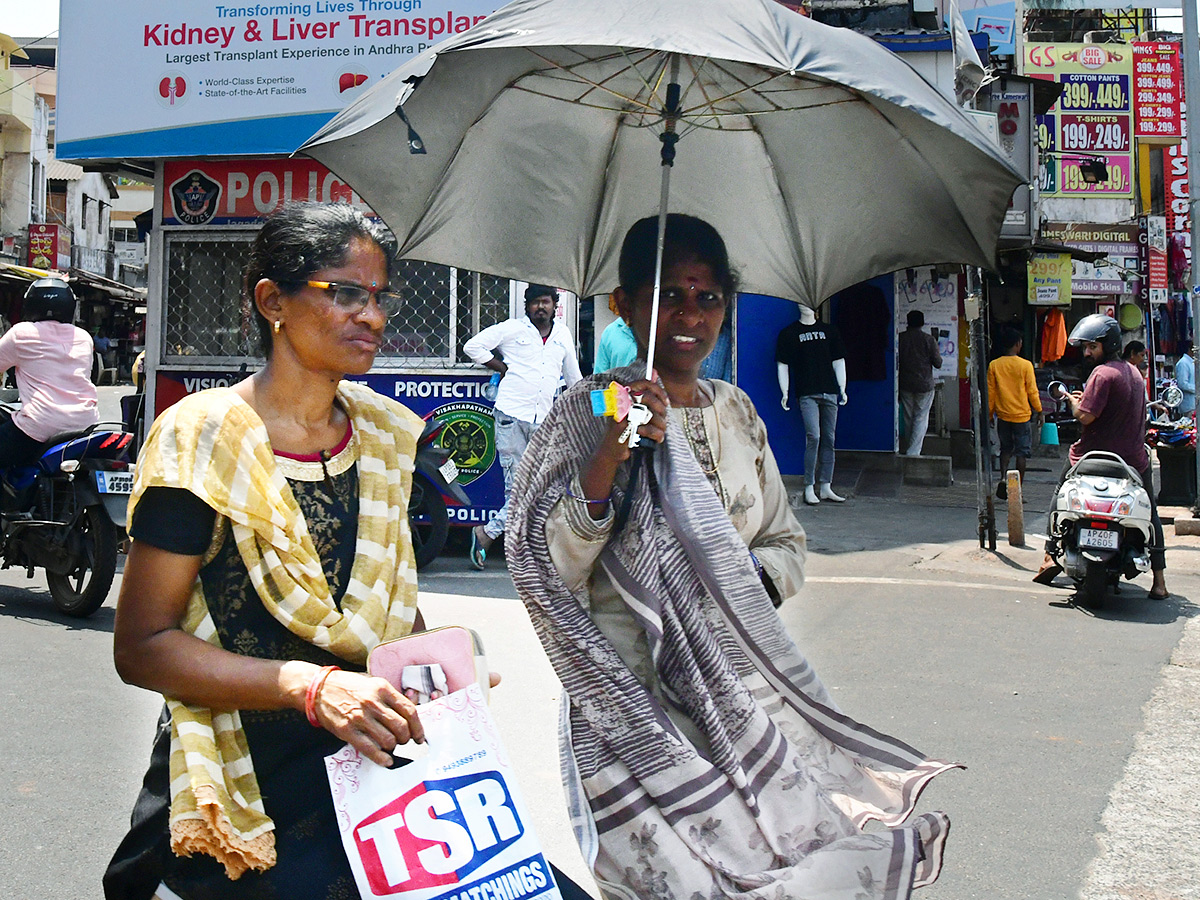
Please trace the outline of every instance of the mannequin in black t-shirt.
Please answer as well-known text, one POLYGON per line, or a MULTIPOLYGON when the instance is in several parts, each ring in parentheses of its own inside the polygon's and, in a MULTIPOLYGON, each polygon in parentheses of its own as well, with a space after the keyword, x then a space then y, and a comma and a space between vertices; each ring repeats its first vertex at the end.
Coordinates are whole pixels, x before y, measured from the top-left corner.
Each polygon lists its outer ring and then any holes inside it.
POLYGON ((838 331, 834 325, 817 322, 814 310, 801 305, 799 320, 783 330, 777 338, 776 357, 782 409, 789 410, 792 395, 798 400, 806 434, 805 467, 805 502, 812 505, 827 500, 840 503, 845 499, 833 492, 834 444, 838 406, 847 403, 845 351, 838 331))

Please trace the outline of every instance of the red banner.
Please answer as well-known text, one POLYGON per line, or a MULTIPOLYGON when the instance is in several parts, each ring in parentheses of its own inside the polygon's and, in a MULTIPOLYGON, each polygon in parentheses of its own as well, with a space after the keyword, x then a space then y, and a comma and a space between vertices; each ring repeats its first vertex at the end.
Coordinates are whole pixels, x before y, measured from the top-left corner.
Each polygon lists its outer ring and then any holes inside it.
POLYGON ((1177 290, 1185 288, 1186 272, 1190 267, 1191 261, 1187 141, 1188 128, 1185 103, 1181 115, 1181 131, 1184 139, 1178 145, 1162 148, 1168 252, 1172 285, 1177 290))
POLYGON ((162 219, 164 223, 196 226, 253 224, 266 217, 284 203, 291 200, 308 200, 320 202, 348 202, 370 213, 356 193, 320 163, 309 159, 267 159, 240 158, 227 160, 165 161, 162 219))
POLYGON ((33 268, 66 271, 71 266, 71 240, 70 231, 66 226, 54 224, 31 224, 28 228, 28 242, 27 265, 33 268))
POLYGON ((1166 42, 1134 42, 1134 107, 1135 137, 1150 143, 1173 143, 1183 137, 1181 122, 1181 106, 1183 94, 1183 78, 1178 44, 1166 42))

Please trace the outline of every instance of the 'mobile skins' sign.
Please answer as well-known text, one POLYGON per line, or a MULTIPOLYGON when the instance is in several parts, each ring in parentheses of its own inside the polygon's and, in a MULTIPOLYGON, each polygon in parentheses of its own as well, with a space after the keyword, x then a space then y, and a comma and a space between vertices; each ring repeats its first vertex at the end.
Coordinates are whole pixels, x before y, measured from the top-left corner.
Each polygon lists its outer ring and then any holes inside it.
POLYGON ((124 0, 117 16, 110 5, 89 0, 61 0, 56 128, 58 159, 157 158, 290 153, 349 102, 398 66, 449 35, 466 31, 501 4, 496 0, 317 0, 313 2, 229 4, 175 0, 124 0))

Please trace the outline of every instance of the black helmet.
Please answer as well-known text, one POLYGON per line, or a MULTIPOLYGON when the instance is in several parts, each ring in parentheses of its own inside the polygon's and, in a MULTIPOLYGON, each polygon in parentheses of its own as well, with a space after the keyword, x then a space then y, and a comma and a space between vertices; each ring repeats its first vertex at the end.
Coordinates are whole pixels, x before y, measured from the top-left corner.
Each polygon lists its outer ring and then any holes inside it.
POLYGON ((24 320, 32 322, 47 320, 52 320, 69 324, 74 322, 76 306, 76 297, 67 282, 59 278, 45 277, 32 283, 25 295, 22 313, 24 320))
POLYGON ((1096 342, 1100 343, 1106 359, 1117 355, 1121 348, 1121 333, 1119 323, 1111 317, 1101 314, 1092 314, 1085 317, 1078 322, 1069 337, 1069 343, 1073 345, 1090 342, 1096 342))

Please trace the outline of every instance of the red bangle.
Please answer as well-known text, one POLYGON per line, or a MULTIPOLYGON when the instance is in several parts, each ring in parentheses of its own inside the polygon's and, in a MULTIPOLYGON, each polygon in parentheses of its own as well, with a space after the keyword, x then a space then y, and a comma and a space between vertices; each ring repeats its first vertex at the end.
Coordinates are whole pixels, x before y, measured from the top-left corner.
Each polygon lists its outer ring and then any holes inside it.
POLYGON ((313 677, 306 691, 305 704, 305 713, 309 723, 314 727, 322 727, 316 716, 315 705, 317 696, 325 681, 332 672, 340 669, 340 667, 332 665, 321 668, 313 677))

